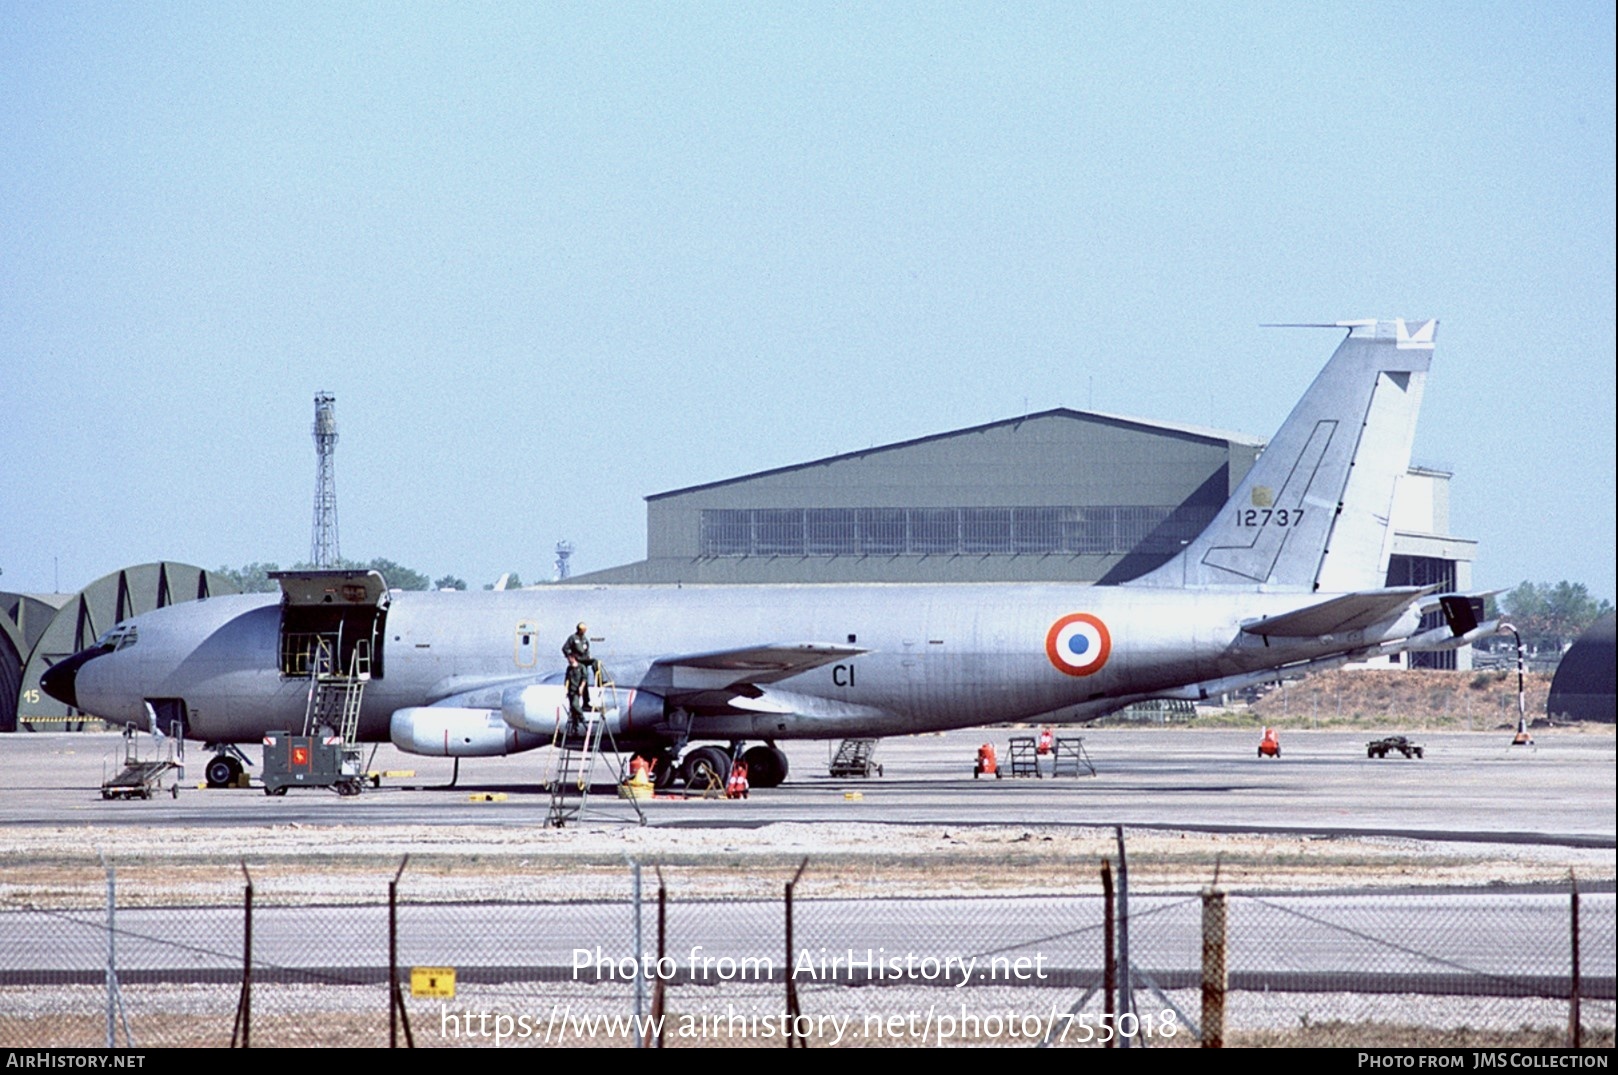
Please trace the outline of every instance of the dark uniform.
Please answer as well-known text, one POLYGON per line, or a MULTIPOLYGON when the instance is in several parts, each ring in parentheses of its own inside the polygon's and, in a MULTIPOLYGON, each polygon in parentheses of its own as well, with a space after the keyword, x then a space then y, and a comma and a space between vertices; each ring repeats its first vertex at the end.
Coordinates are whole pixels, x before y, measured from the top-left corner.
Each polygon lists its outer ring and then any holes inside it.
POLYGON ((590 644, 585 625, 580 623, 576 632, 564 641, 561 651, 565 658, 570 658, 566 679, 571 718, 575 722, 581 719, 583 711, 589 708, 591 703, 589 687, 593 674, 599 676, 599 662, 590 656, 590 644))
POLYGON ((600 663, 590 656, 590 643, 582 624, 579 630, 565 640, 561 651, 564 656, 576 659, 581 667, 594 671, 598 671, 600 663))
POLYGON ((587 677, 584 668, 575 661, 570 661, 566 671, 566 687, 570 716, 570 724, 575 730, 582 721, 585 707, 589 704, 585 693, 587 689, 587 677))

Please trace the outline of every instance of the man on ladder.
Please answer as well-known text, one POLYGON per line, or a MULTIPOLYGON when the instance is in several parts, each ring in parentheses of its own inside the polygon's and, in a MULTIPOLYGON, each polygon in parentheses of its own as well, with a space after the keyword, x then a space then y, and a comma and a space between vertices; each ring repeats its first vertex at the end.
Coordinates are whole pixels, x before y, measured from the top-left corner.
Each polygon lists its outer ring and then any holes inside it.
POLYGON ((565 679, 569 713, 569 733, 577 733, 582 727, 584 710, 587 704, 585 694, 587 690, 586 673, 575 657, 569 656, 565 679))
POLYGON ((570 729, 576 731, 582 722, 583 713, 591 707, 590 686, 591 679, 600 680, 600 662, 590 656, 590 643, 587 633, 587 625, 581 622, 577 625, 576 632, 565 640, 561 650, 567 660, 566 685, 570 715, 570 729))

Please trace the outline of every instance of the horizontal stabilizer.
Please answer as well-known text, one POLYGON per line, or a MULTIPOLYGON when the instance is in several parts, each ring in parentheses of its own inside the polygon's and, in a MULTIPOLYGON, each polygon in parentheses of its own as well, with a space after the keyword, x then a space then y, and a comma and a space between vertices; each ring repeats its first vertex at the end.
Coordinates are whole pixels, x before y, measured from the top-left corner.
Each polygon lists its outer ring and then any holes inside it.
POLYGON ((1446 594, 1438 599, 1444 614, 1446 623, 1454 637, 1460 637, 1474 632, 1486 619, 1486 608, 1485 595, 1446 594))
POLYGON ((1270 637, 1313 637, 1364 629, 1397 616, 1406 610, 1412 602, 1433 591, 1434 587, 1407 586, 1346 594, 1305 608, 1245 624, 1241 627, 1244 632, 1270 637))
POLYGON ((659 659, 652 668, 645 682, 655 688, 663 682, 675 689, 718 690, 741 684, 759 684, 775 682, 821 666, 868 652, 864 648, 823 643, 777 643, 659 659))

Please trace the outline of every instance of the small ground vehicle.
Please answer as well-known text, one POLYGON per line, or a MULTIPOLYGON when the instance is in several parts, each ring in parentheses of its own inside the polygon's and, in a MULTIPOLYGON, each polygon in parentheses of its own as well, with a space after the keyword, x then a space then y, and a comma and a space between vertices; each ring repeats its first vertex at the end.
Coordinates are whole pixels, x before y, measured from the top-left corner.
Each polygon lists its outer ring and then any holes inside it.
POLYGON ((1418 759, 1424 757, 1424 748, 1404 736, 1391 736, 1367 742, 1367 758, 1384 758, 1391 752, 1400 752, 1407 758, 1413 757, 1418 759))
POLYGON ((1267 756, 1279 758, 1281 753, 1277 735, 1273 728, 1266 727, 1257 750, 1257 756, 1261 758, 1267 756))
POLYGON ((285 732, 272 732, 264 737, 263 782, 265 795, 284 796, 289 788, 295 786, 333 788, 340 796, 360 795, 364 779, 359 751, 335 735, 295 736, 285 732))

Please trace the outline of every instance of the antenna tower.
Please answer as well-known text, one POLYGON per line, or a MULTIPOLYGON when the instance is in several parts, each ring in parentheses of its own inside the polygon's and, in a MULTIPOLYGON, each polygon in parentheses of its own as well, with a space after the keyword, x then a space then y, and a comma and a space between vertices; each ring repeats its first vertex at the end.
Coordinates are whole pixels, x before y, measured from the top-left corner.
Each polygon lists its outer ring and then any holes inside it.
POLYGON ((338 435, 334 409, 335 397, 326 391, 315 394, 315 416, 312 430, 317 452, 317 483, 314 504, 310 562, 316 568, 336 567, 340 561, 334 467, 334 453, 338 435))

